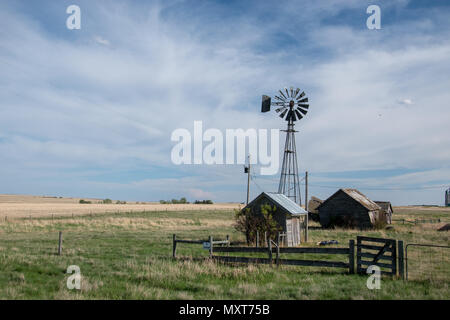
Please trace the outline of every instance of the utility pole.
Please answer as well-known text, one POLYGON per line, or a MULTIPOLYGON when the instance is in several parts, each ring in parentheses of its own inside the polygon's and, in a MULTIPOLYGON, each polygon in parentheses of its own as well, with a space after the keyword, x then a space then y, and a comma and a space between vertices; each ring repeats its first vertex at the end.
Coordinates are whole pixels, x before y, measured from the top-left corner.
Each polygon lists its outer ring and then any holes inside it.
POLYGON ((307 213, 306 216, 306 220, 305 237, 305 241, 308 242, 308 235, 309 221, 308 202, 308 171, 306 171, 305 174, 305 209, 307 213))
POLYGON ((308 211, 308 171, 306 171, 305 174, 305 210, 308 211))
POLYGON ((250 179, 250 171, 251 167, 250 162, 250 155, 248 155, 248 167, 245 167, 245 171, 244 172, 248 174, 247 193, 247 199, 246 203, 248 206, 249 201, 250 179))

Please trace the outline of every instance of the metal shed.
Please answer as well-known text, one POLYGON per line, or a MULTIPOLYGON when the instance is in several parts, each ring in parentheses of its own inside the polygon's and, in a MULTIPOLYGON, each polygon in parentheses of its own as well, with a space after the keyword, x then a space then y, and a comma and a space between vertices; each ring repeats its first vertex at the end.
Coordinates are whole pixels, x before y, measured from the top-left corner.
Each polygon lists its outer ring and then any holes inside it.
POLYGON ((249 203, 243 210, 250 209, 253 214, 260 214, 261 206, 268 204, 277 208, 273 215, 274 220, 276 221, 286 235, 285 240, 285 244, 288 246, 295 246, 306 240, 307 234, 308 216, 306 211, 296 203, 283 194, 263 192, 249 203))

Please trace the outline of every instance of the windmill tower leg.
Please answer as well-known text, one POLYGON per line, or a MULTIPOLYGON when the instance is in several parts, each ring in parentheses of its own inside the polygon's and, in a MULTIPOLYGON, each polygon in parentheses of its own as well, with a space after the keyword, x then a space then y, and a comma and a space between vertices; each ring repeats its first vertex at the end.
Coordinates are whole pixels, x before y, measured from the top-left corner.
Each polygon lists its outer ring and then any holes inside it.
POLYGON ((288 122, 288 127, 286 131, 286 139, 283 158, 280 180, 278 192, 284 194, 289 198, 300 205, 301 205, 300 187, 299 182, 298 169, 295 136, 294 124, 292 120, 288 122))

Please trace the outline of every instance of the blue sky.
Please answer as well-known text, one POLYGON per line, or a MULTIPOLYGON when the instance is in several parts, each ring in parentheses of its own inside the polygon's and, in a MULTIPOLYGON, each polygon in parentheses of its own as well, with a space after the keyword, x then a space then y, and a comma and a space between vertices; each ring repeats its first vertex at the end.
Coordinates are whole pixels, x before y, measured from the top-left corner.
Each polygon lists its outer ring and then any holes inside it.
MULTIPOLYGON (((198 1, 1 1, 0 9, 0 193, 93 197, 143 201, 186 197, 191 200, 208 198, 217 201, 245 201, 246 181, 241 165, 173 165, 170 160, 172 131, 178 128, 193 129, 193 120, 202 120, 205 128, 283 128, 286 124, 273 114, 260 114, 259 109, 261 94, 274 95, 279 88, 292 85, 304 89, 310 98, 310 113, 297 125, 300 172, 310 171, 310 195, 326 198, 338 187, 356 187, 374 200, 389 200, 396 204, 443 204, 445 186, 450 186, 450 18, 448 1, 363 1, 359 0, 325 1, 198 1), (81 30, 67 30, 65 9, 73 3, 81 7, 81 30), (381 30, 368 30, 366 9, 372 3, 381 7, 381 30)), ((262 191, 276 191, 279 175, 262 177, 255 165, 251 197, 262 191)))

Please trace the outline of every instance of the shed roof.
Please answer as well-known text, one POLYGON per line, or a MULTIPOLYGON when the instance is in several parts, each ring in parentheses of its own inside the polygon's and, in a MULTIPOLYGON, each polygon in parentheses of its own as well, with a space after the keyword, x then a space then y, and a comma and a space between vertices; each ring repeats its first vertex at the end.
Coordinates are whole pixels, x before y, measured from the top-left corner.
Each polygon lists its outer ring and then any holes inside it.
POLYGON ((307 211, 306 211, 296 203, 283 194, 277 193, 262 192, 261 194, 249 203, 246 207, 248 206, 252 206, 254 202, 262 197, 266 197, 270 199, 292 215, 303 215, 307 214, 307 211))
POLYGON ((368 198, 363 194, 359 191, 355 189, 345 188, 341 188, 343 189, 340 189, 335 193, 323 202, 319 207, 320 207, 331 199, 337 194, 342 191, 343 192, 353 199, 359 203, 368 210, 370 211, 375 210, 380 210, 381 208, 373 201, 368 198))
POLYGON ((376 204, 380 206, 383 210, 388 211, 390 207, 391 211, 393 211, 391 203, 388 201, 374 201, 376 204))

